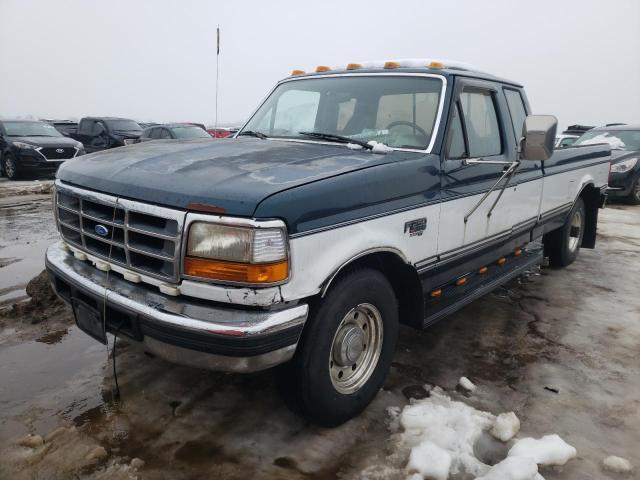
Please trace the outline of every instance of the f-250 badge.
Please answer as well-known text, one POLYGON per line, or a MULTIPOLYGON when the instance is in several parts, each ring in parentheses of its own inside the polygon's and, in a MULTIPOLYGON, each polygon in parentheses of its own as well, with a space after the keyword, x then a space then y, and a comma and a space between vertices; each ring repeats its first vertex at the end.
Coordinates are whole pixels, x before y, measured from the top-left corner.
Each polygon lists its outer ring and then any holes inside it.
POLYGON ((404 233, 408 232, 410 237, 417 236, 421 236, 426 229, 427 225, 427 219, 423 217, 418 219, 412 220, 405 223, 404 228, 404 233))

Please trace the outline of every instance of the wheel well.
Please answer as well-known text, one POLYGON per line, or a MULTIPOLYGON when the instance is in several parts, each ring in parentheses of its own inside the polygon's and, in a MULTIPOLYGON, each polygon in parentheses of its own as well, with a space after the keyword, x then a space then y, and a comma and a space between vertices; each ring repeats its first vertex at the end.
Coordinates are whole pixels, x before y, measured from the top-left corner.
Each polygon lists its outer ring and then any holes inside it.
POLYGON ((600 190, 592 184, 587 184, 580 193, 579 197, 583 199, 585 207, 585 212, 586 216, 585 221, 585 228, 581 246, 585 248, 594 248, 596 242, 597 220, 600 203, 600 190))
POLYGON ((421 329, 424 318, 424 304, 422 288, 417 272, 413 266, 407 263, 398 255, 392 252, 374 252, 358 258, 343 266, 334 277, 329 278, 323 289, 324 293, 336 279, 356 269, 367 268, 376 269, 385 275, 394 290, 398 302, 400 323, 412 326, 421 329))

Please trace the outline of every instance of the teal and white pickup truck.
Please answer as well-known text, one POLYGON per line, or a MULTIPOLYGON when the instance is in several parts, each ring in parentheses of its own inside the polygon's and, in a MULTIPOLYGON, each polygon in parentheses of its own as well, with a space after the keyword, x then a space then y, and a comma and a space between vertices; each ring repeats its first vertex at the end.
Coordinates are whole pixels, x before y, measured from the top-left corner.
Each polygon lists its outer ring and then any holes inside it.
POLYGON ((595 247, 598 209, 604 206, 610 158, 609 145, 593 145, 553 151, 556 118, 532 115, 522 85, 456 64, 417 59, 319 68, 313 73, 298 72, 279 82, 234 138, 218 140, 157 141, 100 152, 65 162, 57 173, 55 209, 61 240, 47 249, 46 262, 56 293, 72 305, 80 328, 104 343, 108 332, 127 338, 168 361, 217 370, 248 372, 278 366, 278 381, 289 404, 311 421, 328 426, 337 425, 360 413, 381 389, 390 367, 400 324, 423 329, 549 257, 551 265, 564 266, 574 261, 581 247, 595 247))

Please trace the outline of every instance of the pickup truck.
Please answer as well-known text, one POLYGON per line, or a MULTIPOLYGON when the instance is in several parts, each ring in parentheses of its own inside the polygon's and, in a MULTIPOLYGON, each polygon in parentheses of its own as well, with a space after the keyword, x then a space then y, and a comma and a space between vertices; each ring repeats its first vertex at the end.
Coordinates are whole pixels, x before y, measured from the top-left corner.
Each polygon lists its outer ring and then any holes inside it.
POLYGON ((453 63, 413 60, 317 68, 314 73, 296 72, 279 82, 233 139, 143 143, 90 155, 61 165, 55 185, 55 211, 61 239, 47 250, 46 263, 55 292, 73 307, 78 327, 105 344, 109 331, 171 362, 229 372, 251 372, 278 366, 276 380, 287 404, 310 421, 323 426, 336 426, 359 414, 377 394, 389 372, 400 324, 423 329, 543 261, 559 267, 573 263, 581 247, 594 248, 599 208, 604 206, 610 158, 610 145, 593 145, 553 151, 556 117, 532 115, 522 85, 453 63))
POLYGON ((114 117, 86 117, 81 119, 78 125, 77 132, 72 132, 67 135, 85 144, 84 145, 87 153, 123 146, 136 140, 142 134, 142 128, 134 121, 130 119, 114 117))

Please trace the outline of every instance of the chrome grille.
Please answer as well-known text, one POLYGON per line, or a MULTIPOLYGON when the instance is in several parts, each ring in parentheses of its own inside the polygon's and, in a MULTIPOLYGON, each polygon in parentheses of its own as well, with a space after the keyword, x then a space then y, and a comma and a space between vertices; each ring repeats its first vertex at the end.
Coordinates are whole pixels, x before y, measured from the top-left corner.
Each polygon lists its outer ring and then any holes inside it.
POLYGON ((56 189, 56 214, 60 233, 65 241, 77 248, 88 253, 146 275, 174 282, 178 281, 180 269, 181 235, 186 213, 180 211, 57 184, 56 189))

